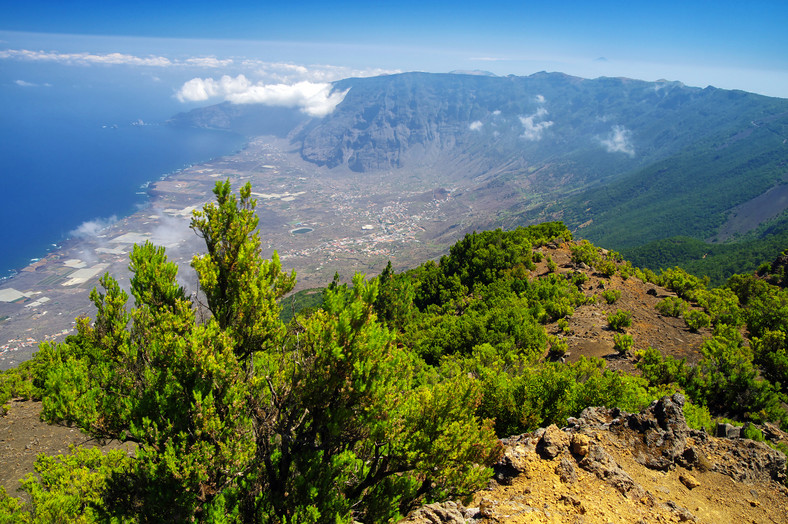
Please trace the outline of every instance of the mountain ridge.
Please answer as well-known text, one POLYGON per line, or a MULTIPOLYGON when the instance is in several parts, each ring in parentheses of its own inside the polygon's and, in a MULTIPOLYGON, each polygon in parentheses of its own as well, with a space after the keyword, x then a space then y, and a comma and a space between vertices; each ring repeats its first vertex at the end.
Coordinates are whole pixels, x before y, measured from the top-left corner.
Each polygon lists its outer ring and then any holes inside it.
MULTIPOLYGON (((526 77, 414 72, 367 78, 350 78, 335 82, 332 89, 348 93, 333 112, 322 118, 307 118, 294 109, 229 106, 215 106, 173 119, 183 124, 203 125, 206 120, 250 133, 271 134, 271 122, 282 123, 272 131, 287 138, 304 160, 326 170, 364 175, 400 171, 426 181, 434 179, 461 190, 470 204, 477 195, 499 203, 498 224, 526 225, 547 219, 559 219, 587 238, 623 252, 666 239, 682 236, 705 242, 715 238, 727 245, 745 235, 754 233, 761 258, 778 254, 764 251, 775 230, 753 233, 761 226, 784 215, 788 205, 775 209, 770 216, 750 221, 737 229, 738 237, 725 236, 726 224, 748 203, 788 181, 788 100, 733 90, 691 87, 676 81, 649 81, 607 77, 585 79, 560 73, 539 72, 526 77)), ((640 256, 639 262, 657 270, 657 259, 640 256)), ((473 226, 483 230, 496 222, 485 219, 473 226)), ((695 262, 676 253, 675 263, 695 262)), ((714 255, 700 267, 716 263, 714 255)), ((736 271, 754 270, 749 265, 736 271)))

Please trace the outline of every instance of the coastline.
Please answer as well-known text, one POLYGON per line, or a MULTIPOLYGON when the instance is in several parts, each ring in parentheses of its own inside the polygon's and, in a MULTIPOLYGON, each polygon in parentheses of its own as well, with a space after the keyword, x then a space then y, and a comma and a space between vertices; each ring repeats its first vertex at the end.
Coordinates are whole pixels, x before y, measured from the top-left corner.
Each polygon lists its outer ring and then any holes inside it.
MULTIPOLYGON (((248 137, 243 144, 230 153, 187 164, 143 183, 139 189, 145 188, 145 202, 133 212, 112 220, 91 235, 79 236, 73 234, 52 244, 52 248, 38 257, 32 258, 27 265, 9 270, 9 274, 0 278, 0 370, 12 367, 30 358, 41 342, 60 341, 72 332, 76 317, 92 314, 93 307, 88 298, 89 293, 98 283, 99 278, 107 272, 115 276, 125 288, 128 281, 128 254, 134 241, 143 242, 148 239, 156 239, 154 212, 164 201, 175 201, 158 190, 158 186, 207 165, 230 158, 242 153, 249 143, 248 137)), ((169 248, 176 248, 180 241, 171 241, 169 248)), ((187 223, 181 235, 185 239, 188 228, 187 223)), ((201 196, 207 197, 211 191, 205 191, 201 196)))
POLYGON ((439 257, 466 232, 494 226, 495 214, 502 202, 476 200, 472 207, 461 198, 465 189, 449 178, 431 172, 418 177, 408 170, 362 173, 316 166, 304 160, 289 141, 265 135, 251 138, 239 152, 183 168, 149 185, 149 206, 117 221, 88 238, 71 239, 36 262, 23 268, 15 277, 0 283, 0 369, 10 368, 30 358, 40 342, 62 340, 73 329, 75 317, 95 315, 88 295, 105 273, 111 274, 127 291, 129 282, 128 255, 134 244, 149 241, 166 248, 168 259, 179 265, 179 281, 189 293, 196 293, 199 285, 190 265, 192 257, 204 250, 204 243, 189 227, 192 211, 213 200, 212 191, 217 181, 230 180, 234 191, 250 181, 253 195, 257 201, 258 229, 262 256, 268 258, 277 250, 284 269, 298 272, 295 291, 328 285, 337 271, 346 283, 357 271, 371 277, 382 271, 390 260, 397 272, 439 257))

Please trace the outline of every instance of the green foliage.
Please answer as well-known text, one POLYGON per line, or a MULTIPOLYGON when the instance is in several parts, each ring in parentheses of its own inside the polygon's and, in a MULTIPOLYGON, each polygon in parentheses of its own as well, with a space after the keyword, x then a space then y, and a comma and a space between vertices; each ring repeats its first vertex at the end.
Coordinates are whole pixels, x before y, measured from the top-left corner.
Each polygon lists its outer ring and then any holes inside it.
POLYGON ((686 324, 692 331, 696 332, 703 328, 711 326, 711 318, 705 313, 701 311, 692 309, 687 309, 684 314, 684 319, 686 324))
POLYGON ((551 335, 548 335, 549 353, 554 357, 561 357, 565 355, 568 350, 568 346, 567 342, 563 339, 559 337, 551 335))
POLYGON ((592 267, 596 265, 601 260, 601 256, 597 247, 592 244, 587 240, 584 240, 571 246, 572 261, 576 264, 582 263, 592 267))
POLYGON ((779 387, 785 392, 788 385, 788 350, 786 347, 786 334, 782 331, 766 331, 762 337, 754 337, 752 340, 752 346, 755 357, 755 361, 760 365, 765 377, 779 387))
POLYGON ((556 274, 551 273, 544 278, 527 282, 521 295, 528 300, 533 316, 542 323, 546 323, 570 316, 574 313, 574 308, 585 302, 586 298, 570 281, 556 274))
POLYGON ((625 374, 606 370, 604 362, 598 359, 581 359, 578 363, 566 364, 555 362, 547 362, 534 366, 519 367, 510 365, 489 347, 479 347, 471 358, 465 360, 462 365, 465 370, 479 377, 484 393, 478 415, 495 419, 496 432, 499 436, 518 434, 551 424, 565 425, 567 417, 576 416, 585 408, 591 406, 616 406, 629 411, 638 411, 669 390, 662 388, 648 388, 644 379, 625 374))
POLYGON ((709 316, 711 324, 724 324, 735 327, 741 327, 744 323, 744 314, 739 305, 739 300, 736 294, 732 290, 725 288, 716 288, 718 289, 705 290, 698 293, 697 300, 709 316))
POLYGON ((608 326, 613 330, 619 332, 623 332, 625 328, 630 327, 631 325, 631 312, 624 310, 617 310, 616 313, 611 314, 607 316, 608 326))
POLYGON ((0 372, 0 416, 5 415, 8 409, 7 404, 10 400, 17 398, 25 399, 40 398, 40 392, 33 383, 35 372, 34 365, 30 360, 22 363, 17 367, 0 372))
POLYGON ((424 313, 417 315, 408 331, 401 335, 402 341, 412 348, 430 364, 436 364, 442 356, 458 354, 469 355, 476 346, 487 343, 499 348, 521 355, 528 359, 533 359, 544 351, 546 340, 546 333, 529 308, 529 301, 510 294, 507 298, 500 298, 492 305, 482 301, 474 301, 459 316, 453 309, 443 313, 424 313))
POLYGON ((587 274, 581 271, 573 271, 569 276, 573 284, 579 289, 581 289, 584 283, 588 282, 589 278, 587 274))
POLYGON ((762 431, 752 424, 750 423, 744 425, 742 432, 742 437, 759 442, 763 442, 765 439, 762 431))
MULTIPOLYGON (((42 487, 40 500, 107 518, 165 521, 382 522, 393 520, 415 503, 464 496, 484 485, 501 450, 495 438, 528 431, 578 415, 586 407, 603 405, 635 412, 665 394, 683 389, 690 398, 684 409, 690 426, 710 428, 712 414, 754 421, 788 421, 783 391, 788 381, 788 294, 758 277, 735 276, 727 289, 706 289, 706 282, 675 267, 658 277, 649 271, 631 270, 640 278, 664 284, 705 310, 688 310, 684 298, 668 298, 656 305, 660 313, 713 327, 714 336, 702 344, 702 359, 695 367, 651 348, 637 352, 639 377, 608 370, 601 359, 583 359, 574 363, 555 362, 569 350, 566 339, 547 334, 543 325, 553 322, 567 333, 569 316, 589 300, 580 290, 588 277, 583 272, 532 274, 532 247, 572 236, 561 223, 468 235, 440 260, 397 275, 389 264, 380 276, 369 281, 356 274, 351 287, 336 280, 320 295, 320 308, 306 309, 285 327, 277 301, 294 286, 294 276, 283 273, 277 257, 261 259, 249 186, 232 196, 226 183, 216 185, 217 202, 196 215, 192 225, 206 240, 208 253, 193 260, 209 315, 185 295, 162 247, 136 246, 131 255, 133 306, 117 282, 107 275, 91 296, 97 310, 95 321, 79 319, 76 334, 60 344, 43 344, 35 359, 15 375, 0 375, 2 390, 43 395, 46 418, 74 424, 98 438, 136 442, 137 452, 111 468, 103 457, 89 467, 69 456, 47 464, 46 471, 67 472, 57 464, 70 464, 74 474, 61 484, 42 487), (740 333, 745 322, 752 337, 751 348, 740 333)), ((607 318, 620 353, 632 351, 631 312, 618 310, 607 318)), ((0 511, 29 519, 30 510, 15 498, 0 496, 0 511)), ((600 254, 597 248, 587 242, 574 245, 578 262, 600 254)), ((601 295, 612 305, 622 293, 608 288, 601 295)), ((623 268, 614 252, 604 260, 623 268)))
POLYGON ((666 316, 677 317, 683 316, 687 309, 687 305, 685 301, 678 297, 667 297, 657 303, 655 307, 659 313, 666 316))
POLYGON ((651 270, 647 268, 637 268, 637 266, 634 270, 635 276, 643 282, 646 283, 650 283, 659 284, 659 277, 651 270))
POLYGON ((704 429, 708 434, 713 434, 715 425, 708 409, 705 405, 697 405, 689 401, 686 401, 683 407, 683 411, 687 424, 690 428, 699 430, 704 429))
POLYGON ((414 303, 416 291, 410 278, 405 274, 396 275, 393 271, 390 260, 387 266, 378 278, 379 286, 379 292, 375 302, 375 309, 378 319, 384 322, 392 329, 403 329, 411 320, 414 314, 414 303))
POLYGON ((619 271, 620 275, 623 280, 628 280, 631 276, 635 274, 635 269, 630 261, 625 261, 619 266, 619 271))
POLYGON ((557 272, 558 267, 556 262, 548 255, 547 258, 547 266, 549 273, 553 273, 557 272))
MULTIPOLYGON (((277 300, 294 286, 294 275, 283 273, 276 253, 271 260, 262 260, 249 184, 235 197, 228 183, 216 185, 217 202, 196 213, 191 226, 206 240, 207 253, 192 260, 211 317, 198 321, 194 306, 177 283, 177 270, 161 249, 148 244, 135 247, 131 255, 133 308, 127 309, 127 295, 109 275, 101 279, 102 290, 90 295, 97 309, 95 321, 80 319, 77 334, 61 344, 45 344, 36 357, 47 420, 72 422, 95 437, 137 442, 137 451, 127 464, 106 474, 106 485, 98 488, 104 507, 113 518, 164 521, 212 520, 227 521, 304 522, 388 521, 417 500, 464 496, 484 484, 500 451, 490 423, 476 417, 482 390, 467 374, 441 375, 424 367, 409 350, 396 346, 393 333, 376 320, 376 298, 389 281, 353 279, 353 287, 333 285, 324 293, 322 308, 284 328, 277 300)), ((523 318, 498 315, 495 320, 523 329, 523 318)), ((393 325, 408 314, 391 309, 393 325)), ((400 288, 388 288, 392 295, 408 294, 400 288)))
POLYGON ((664 356, 655 348, 650 347, 642 352, 638 352, 639 359, 636 367, 641 371, 643 377, 652 385, 666 385, 675 383, 682 387, 686 387, 693 371, 686 363, 685 359, 677 360, 671 356, 664 356))
POLYGON ((31 512, 25 507, 25 503, 20 499, 9 495, 4 487, 0 485, 0 523, 5 524, 26 524, 34 522, 31 512))
POLYGON ((680 298, 691 301, 696 301, 699 293, 705 290, 708 283, 708 278, 701 279, 688 273, 679 267, 676 267, 671 269, 665 270, 659 275, 657 283, 677 293, 680 298))
MULTIPOLYGON (((69 454, 52 457, 40 454, 35 464, 35 474, 28 474, 22 481, 21 489, 29 495, 30 501, 32 522, 65 522, 84 523, 99 522, 106 518, 110 510, 102 497, 113 474, 119 473, 131 463, 132 459, 120 450, 112 450, 105 454, 96 448, 89 449, 72 447, 69 454)), ((119 522, 131 522, 122 518, 119 522)))
POLYGON ((622 333, 614 333, 614 349, 620 354, 625 354, 632 349, 634 343, 633 341, 633 337, 630 335, 622 333))
POLYGON ((695 369, 687 388, 692 398, 701 399, 714 411, 748 419, 758 422, 769 420, 786 421, 786 413, 781 406, 782 398, 770 382, 757 378, 758 373, 753 364, 751 351, 747 346, 743 346, 741 338, 733 339, 721 336, 716 336, 704 342, 702 349, 703 358, 695 369))
POLYGON ((602 292, 602 296, 608 304, 612 304, 619 300, 621 296, 621 291, 616 289, 607 289, 602 292))
POLYGON ((597 262, 595 266, 595 269, 604 276, 608 278, 612 277, 617 272, 618 268, 617 264, 613 260, 604 259, 597 262))

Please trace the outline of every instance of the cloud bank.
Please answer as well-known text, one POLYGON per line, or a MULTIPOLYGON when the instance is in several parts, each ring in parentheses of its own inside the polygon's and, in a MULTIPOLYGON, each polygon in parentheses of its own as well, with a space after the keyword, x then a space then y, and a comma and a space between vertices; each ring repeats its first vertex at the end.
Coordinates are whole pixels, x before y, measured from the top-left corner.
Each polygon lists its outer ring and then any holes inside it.
POLYGON ((635 151, 631 139, 632 133, 623 126, 615 125, 606 139, 600 139, 600 143, 606 148, 607 152, 614 153, 618 152, 627 154, 631 157, 635 157, 635 151))
POLYGON ((290 85, 281 83, 273 84, 253 83, 242 74, 235 77, 224 75, 218 80, 211 78, 195 78, 185 83, 175 95, 182 102, 200 102, 218 98, 236 104, 261 104, 275 106, 296 108, 313 117, 321 117, 330 113, 344 98, 347 92, 332 91, 331 83, 319 83, 303 81, 290 85))
POLYGON ((0 50, 0 59, 13 59, 38 62, 54 62, 73 65, 89 65, 93 64, 116 65, 126 65, 164 67, 174 65, 173 61, 165 57, 157 56, 140 57, 121 53, 95 54, 91 53, 66 53, 8 49, 10 50, 0 50))
POLYGON ((118 65, 141 66, 164 68, 169 67, 216 69, 226 69, 233 68, 238 72, 243 71, 257 78, 265 79, 269 83, 293 83, 301 81, 322 82, 330 82, 349 77, 366 77, 400 73, 400 70, 373 68, 360 69, 322 64, 311 65, 307 66, 282 62, 269 62, 261 60, 244 58, 220 58, 213 56, 200 56, 177 59, 153 55, 143 56, 121 53, 109 53, 101 54, 85 52, 75 53, 65 53, 54 51, 39 51, 23 49, 0 49, 0 59, 7 59, 31 62, 49 62, 67 65, 118 65))

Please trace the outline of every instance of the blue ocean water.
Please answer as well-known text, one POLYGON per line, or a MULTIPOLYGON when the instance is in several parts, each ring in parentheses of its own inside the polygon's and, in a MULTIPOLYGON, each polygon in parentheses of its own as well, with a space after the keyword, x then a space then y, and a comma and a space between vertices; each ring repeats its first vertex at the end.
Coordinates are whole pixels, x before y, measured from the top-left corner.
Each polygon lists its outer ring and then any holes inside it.
POLYGON ((138 194, 142 185, 188 165, 235 152, 243 146, 245 139, 239 135, 217 131, 171 127, 163 123, 179 109, 168 90, 159 87, 143 89, 115 76, 116 86, 84 81, 67 84, 62 78, 57 85, 47 84, 44 79, 21 83, 12 79, 0 79, 0 278, 7 276, 35 259, 43 256, 84 222, 128 215, 145 205, 148 197, 138 194), (132 125, 140 119, 148 125, 132 125))

